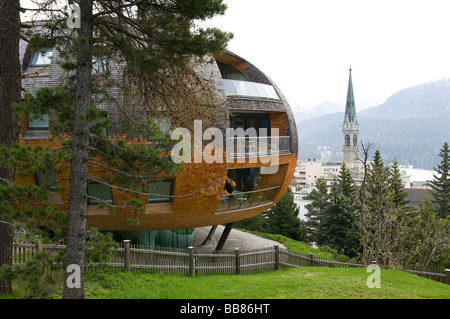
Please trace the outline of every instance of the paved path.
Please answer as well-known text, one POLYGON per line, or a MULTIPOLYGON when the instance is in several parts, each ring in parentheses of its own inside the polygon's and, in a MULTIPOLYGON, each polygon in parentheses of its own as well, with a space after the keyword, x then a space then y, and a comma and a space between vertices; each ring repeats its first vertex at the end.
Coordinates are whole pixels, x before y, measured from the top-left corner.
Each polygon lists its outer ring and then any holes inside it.
MULTIPOLYGON (((234 249, 238 248, 242 250, 246 250, 271 247, 275 245, 279 245, 281 249, 285 247, 278 242, 267 239, 262 238, 258 236, 234 229, 232 229, 226 242, 223 248, 225 250, 230 249, 234 249)), ((218 243, 225 227, 220 225, 219 225, 214 233, 213 237, 208 245, 200 246, 207 236, 211 228, 212 227, 208 227, 196 228, 194 233, 195 239, 195 247, 209 249, 214 250, 218 243)))

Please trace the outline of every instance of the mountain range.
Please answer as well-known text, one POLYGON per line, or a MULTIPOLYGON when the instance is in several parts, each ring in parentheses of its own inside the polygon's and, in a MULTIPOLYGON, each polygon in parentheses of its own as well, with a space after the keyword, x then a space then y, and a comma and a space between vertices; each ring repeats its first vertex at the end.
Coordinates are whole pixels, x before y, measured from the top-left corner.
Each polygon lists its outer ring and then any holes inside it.
MULTIPOLYGON (((360 111, 357 116, 360 127, 360 141, 366 145, 373 144, 372 154, 378 149, 381 153, 386 164, 395 160, 402 165, 414 165, 412 167, 433 170, 440 162, 439 152, 444 143, 450 141, 450 79, 443 79, 435 82, 430 82, 404 89, 390 96, 383 104, 360 111)), ((311 114, 299 112, 293 113, 296 119, 299 138, 299 158, 306 159, 337 161, 342 161, 342 134, 341 129, 344 118, 344 112, 326 114, 328 110, 337 109, 330 101, 320 106, 321 115, 312 117, 311 114)), ((345 110, 343 105, 339 108, 345 110)))

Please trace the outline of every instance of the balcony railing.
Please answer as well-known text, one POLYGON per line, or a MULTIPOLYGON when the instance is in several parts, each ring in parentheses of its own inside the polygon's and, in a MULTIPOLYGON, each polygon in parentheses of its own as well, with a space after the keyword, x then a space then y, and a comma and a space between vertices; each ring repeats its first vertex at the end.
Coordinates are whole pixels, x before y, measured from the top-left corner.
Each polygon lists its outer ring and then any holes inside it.
POLYGON ((228 146, 228 155, 230 158, 251 157, 266 156, 277 155, 290 154, 290 136, 273 136, 271 137, 235 137, 230 139, 228 146))
POLYGON ((223 81, 225 89, 225 93, 230 96, 235 96, 248 97, 259 98, 280 100, 278 95, 273 86, 264 84, 251 82, 247 81, 243 81, 224 79, 223 81))
POLYGON ((237 210, 272 202, 278 193, 281 186, 277 186, 275 187, 259 190, 245 192, 235 191, 231 194, 223 197, 218 210, 218 213, 224 213, 228 211, 237 210))

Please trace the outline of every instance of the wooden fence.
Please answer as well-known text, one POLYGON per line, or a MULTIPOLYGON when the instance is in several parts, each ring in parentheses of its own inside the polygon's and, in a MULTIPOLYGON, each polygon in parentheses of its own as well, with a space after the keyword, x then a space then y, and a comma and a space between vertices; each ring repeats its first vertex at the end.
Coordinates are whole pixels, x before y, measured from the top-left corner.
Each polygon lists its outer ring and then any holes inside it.
MULTIPOLYGON (((311 267, 318 266, 347 268, 352 267, 364 267, 364 265, 317 257, 312 254, 306 255, 292 252, 277 245, 265 248, 249 250, 239 250, 241 249, 216 251, 197 249, 191 247, 187 249, 151 248, 131 244, 130 241, 124 241, 112 256, 108 265, 118 270, 133 271, 139 270, 191 276, 195 276, 215 274, 241 274, 254 273, 262 271, 277 270, 283 267, 311 267)), ((24 264, 26 260, 32 256, 38 251, 55 251, 66 248, 65 245, 54 246, 50 245, 14 243, 13 252, 13 264, 24 264)), ((450 270, 441 273, 406 270, 406 272, 422 276, 440 282, 450 284, 450 270)))

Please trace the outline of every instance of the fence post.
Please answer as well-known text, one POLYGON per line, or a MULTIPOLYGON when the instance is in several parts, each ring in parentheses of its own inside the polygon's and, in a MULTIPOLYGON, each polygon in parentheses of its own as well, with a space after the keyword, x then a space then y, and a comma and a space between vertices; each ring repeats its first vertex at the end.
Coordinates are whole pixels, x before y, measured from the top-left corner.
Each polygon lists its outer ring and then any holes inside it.
POLYGON ((125 240, 123 241, 124 245, 124 259, 125 269, 128 273, 131 269, 131 257, 130 244, 130 240, 125 240))
POLYGON ((42 252, 43 250, 42 241, 40 236, 37 241, 37 252, 42 252))
MULTIPOLYGON (((37 251, 38 253, 43 252, 42 237, 39 237, 37 241, 37 251)), ((42 263, 39 267, 40 271, 42 271, 44 269, 42 263)))
POLYGON ((188 247, 189 261, 189 275, 190 277, 194 277, 194 247, 188 247))
POLYGON ((280 264, 280 256, 279 245, 274 245, 275 251, 275 271, 279 270, 280 264))
POLYGON ((310 266, 313 266, 311 267, 315 266, 314 261, 314 254, 312 253, 310 253, 310 266))
POLYGON ((446 282, 449 286, 450 284, 450 269, 445 269, 446 277, 446 282))
POLYGON ((240 274, 240 250, 241 249, 237 248, 235 250, 235 274, 238 275, 240 274))

